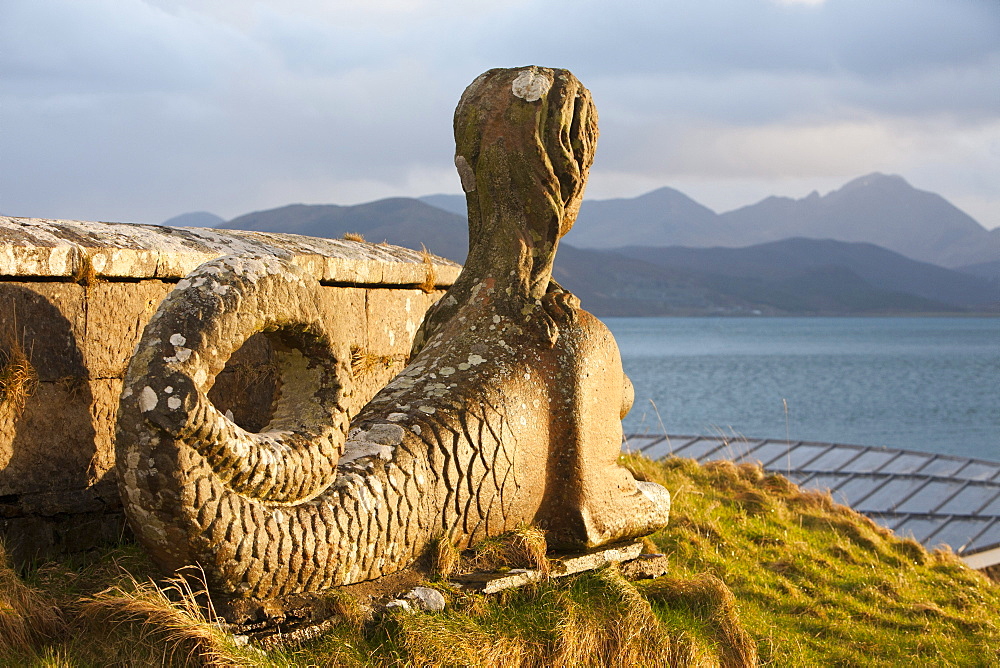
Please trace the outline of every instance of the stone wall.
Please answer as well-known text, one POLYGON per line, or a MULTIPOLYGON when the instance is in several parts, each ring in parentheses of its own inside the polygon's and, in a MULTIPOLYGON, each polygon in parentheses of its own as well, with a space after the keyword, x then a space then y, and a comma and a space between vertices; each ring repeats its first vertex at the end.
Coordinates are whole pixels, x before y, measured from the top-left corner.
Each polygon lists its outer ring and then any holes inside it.
MULTIPOLYGON (((309 238, 295 235, 0 217, 0 538, 17 561, 86 549, 121 537, 126 531, 114 477, 114 427, 124 371, 146 323, 174 284, 202 262, 223 255, 263 253, 290 259, 314 275, 324 287, 324 310, 333 328, 351 346, 355 381, 354 412, 404 366, 412 337, 425 311, 457 276, 459 267, 448 260, 384 244, 309 238)), ((276 381, 267 338, 253 337, 235 354, 209 395, 243 427, 256 430, 265 423, 276 381)))

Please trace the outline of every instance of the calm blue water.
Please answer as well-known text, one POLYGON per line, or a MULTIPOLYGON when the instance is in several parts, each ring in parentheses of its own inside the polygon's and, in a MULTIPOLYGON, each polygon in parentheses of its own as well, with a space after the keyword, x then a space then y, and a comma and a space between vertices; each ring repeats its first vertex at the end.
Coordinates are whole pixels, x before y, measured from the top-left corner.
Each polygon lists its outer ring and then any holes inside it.
POLYGON ((1000 460, 1000 318, 605 318, 621 349, 625 370, 636 387, 636 402, 624 424, 629 433, 714 434, 879 445, 1000 460))

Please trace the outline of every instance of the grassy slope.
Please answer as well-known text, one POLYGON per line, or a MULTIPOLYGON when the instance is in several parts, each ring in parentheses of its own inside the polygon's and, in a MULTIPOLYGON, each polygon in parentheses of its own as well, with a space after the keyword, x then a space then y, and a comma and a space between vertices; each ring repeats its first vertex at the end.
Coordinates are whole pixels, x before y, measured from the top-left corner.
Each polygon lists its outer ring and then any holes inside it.
POLYGON ((0 567, 0 665, 145 665, 171 659, 175 664, 244 665, 682 665, 748 665, 758 658, 763 665, 790 666, 841 665, 1000 665, 1000 588, 965 567, 949 553, 928 553, 916 542, 895 538, 863 517, 819 494, 803 493, 779 476, 767 476, 758 468, 725 463, 701 467, 688 459, 657 463, 631 458, 627 463, 645 477, 665 484, 675 497, 671 526, 652 538, 658 548, 672 557, 669 576, 631 584, 612 570, 547 583, 490 598, 461 594, 438 582, 450 604, 442 614, 396 614, 372 621, 343 600, 344 621, 323 637, 292 649, 266 652, 240 647, 188 609, 168 605, 149 585, 137 591, 130 574, 141 580, 153 570, 136 546, 117 548, 89 561, 46 564, 25 576, 28 586, 0 567), (108 585, 121 589, 93 596, 108 585))
POLYGON ((740 621, 756 639, 762 662, 783 666, 847 665, 1000 665, 1000 588, 947 552, 928 553, 916 541, 899 539, 866 518, 820 494, 801 491, 781 476, 765 476, 759 468, 722 462, 701 468, 691 460, 676 459, 659 465, 636 459, 633 465, 670 489, 675 499, 671 527, 653 538, 662 550, 672 555, 673 577, 685 578, 708 572, 720 577, 737 597, 740 621))

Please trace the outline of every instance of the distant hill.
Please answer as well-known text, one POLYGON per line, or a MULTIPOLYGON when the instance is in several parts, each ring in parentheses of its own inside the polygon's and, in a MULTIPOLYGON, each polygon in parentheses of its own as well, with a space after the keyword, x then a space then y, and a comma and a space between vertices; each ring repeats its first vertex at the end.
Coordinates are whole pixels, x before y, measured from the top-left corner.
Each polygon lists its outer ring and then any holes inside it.
POLYGON ((433 253, 460 262, 464 261, 467 251, 467 222, 464 216, 458 216, 413 198, 391 198, 353 206, 295 204, 275 209, 246 214, 219 226, 226 229, 239 229, 257 231, 282 232, 329 238, 340 238, 349 233, 362 234, 367 241, 388 243, 418 249, 423 245, 433 253))
POLYGON ((950 267, 1000 259, 1000 235, 990 233, 972 218, 938 195, 913 188, 902 177, 871 174, 852 181, 825 196, 813 193, 802 199, 770 197, 756 204, 723 214, 719 217, 736 231, 741 245, 798 237, 835 239, 841 241, 873 243, 911 258, 950 267))
POLYGON ((732 314, 750 314, 760 306, 756 301, 731 296, 717 290, 698 276, 693 276, 688 272, 660 266, 625 256, 615 252, 576 248, 568 244, 560 244, 553 272, 553 278, 580 298, 582 307, 599 316, 642 316, 732 314))
POLYGON ((964 266, 957 268, 957 271, 989 279, 995 282, 1000 282, 1000 260, 987 262, 964 266))
POLYGON ((215 214, 208 212, 200 211, 181 214, 164 221, 162 225, 170 227, 218 227, 226 221, 223 218, 215 214))
POLYGON ((696 246, 733 246, 746 245, 737 228, 711 210, 678 191, 670 188, 662 188, 635 198, 585 201, 573 229, 566 235, 566 241, 579 247, 594 248, 610 248, 643 244, 657 246, 675 245, 696 246))
POLYGON ((1000 312, 1000 289, 990 281, 913 260, 869 244, 850 244, 827 240, 792 239, 740 249, 649 248, 633 247, 604 252, 561 245, 554 273, 555 279, 579 296, 584 307, 604 316, 713 314, 824 315, 918 313, 1000 312))
POLYGON ((872 244, 793 238, 744 248, 711 248, 705 249, 678 247, 654 248, 636 246, 617 249, 618 253, 673 270, 703 276, 719 289, 725 286, 734 294, 746 294, 749 284, 757 288, 786 284, 790 290, 797 281, 810 282, 805 278, 826 276, 832 280, 839 274, 838 280, 846 280, 849 274, 876 290, 897 294, 906 294, 953 307, 966 308, 981 308, 1000 303, 1000 292, 994 284, 983 278, 914 260, 872 244))
POLYGON ((466 198, 465 195, 449 194, 434 194, 436 195, 421 196, 419 200, 430 205, 466 218, 467 214, 466 198))

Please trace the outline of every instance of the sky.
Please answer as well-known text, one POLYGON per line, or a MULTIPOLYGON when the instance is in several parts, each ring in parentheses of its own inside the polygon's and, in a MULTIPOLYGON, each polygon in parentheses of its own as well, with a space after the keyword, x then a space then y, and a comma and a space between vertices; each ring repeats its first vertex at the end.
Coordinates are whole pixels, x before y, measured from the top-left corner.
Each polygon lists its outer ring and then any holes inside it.
POLYGON ((226 218, 292 203, 354 204, 387 197, 462 192, 453 166, 452 111, 466 85, 485 69, 533 64, 570 69, 591 91, 600 116, 601 137, 587 198, 634 197, 662 186, 674 187, 720 213, 775 195, 799 198, 836 189, 853 178, 876 171, 904 176, 914 187, 939 193, 988 228, 1000 227, 1000 0, 364 0, 1 0, 0 20, 0 213, 15 216, 157 223, 184 212, 208 211, 226 218))

